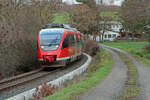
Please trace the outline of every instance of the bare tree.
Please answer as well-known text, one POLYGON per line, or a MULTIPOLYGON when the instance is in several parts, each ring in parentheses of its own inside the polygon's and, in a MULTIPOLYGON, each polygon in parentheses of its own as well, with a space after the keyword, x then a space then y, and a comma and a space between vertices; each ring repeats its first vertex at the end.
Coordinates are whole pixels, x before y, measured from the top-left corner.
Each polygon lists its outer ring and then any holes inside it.
POLYGON ((73 7, 72 5, 70 12, 71 10, 70 15, 70 20, 71 24, 79 29, 80 29, 80 31, 87 34, 87 36, 90 32, 92 34, 97 30, 94 30, 94 27, 98 24, 96 18, 97 17, 96 13, 91 10, 93 9, 91 9, 86 5, 74 5, 73 7))
POLYGON ((149 25, 150 25, 150 1, 148 0, 126 0, 123 4, 121 8, 121 11, 120 11, 122 22, 125 28, 130 30, 133 33, 141 32, 141 34, 144 30, 144 26, 149 25))
POLYGON ((0 11, 0 57, 0 69, 1 67, 0 74, 0 78, 2 78, 14 75, 21 72, 25 72, 31 70, 35 68, 35 67, 31 66, 36 63, 36 57, 37 37, 38 31, 39 31, 42 24, 51 23, 53 18, 52 14, 55 8, 51 1, 46 0, 42 1, 35 0, 31 0, 31 2, 25 2, 25 0, 1 0, 0 2, 1 6, 0 11))

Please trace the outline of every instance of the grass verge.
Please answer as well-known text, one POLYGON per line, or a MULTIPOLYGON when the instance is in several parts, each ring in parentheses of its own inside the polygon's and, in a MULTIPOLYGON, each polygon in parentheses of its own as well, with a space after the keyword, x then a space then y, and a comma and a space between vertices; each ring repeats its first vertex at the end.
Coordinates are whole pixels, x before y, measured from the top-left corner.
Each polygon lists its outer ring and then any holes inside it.
POLYGON ((140 89, 137 82, 139 75, 137 69, 134 65, 132 61, 127 57, 124 55, 120 53, 118 53, 123 60, 127 65, 128 69, 127 75, 127 79, 125 84, 124 89, 122 92, 122 95, 120 97, 119 96, 117 100, 136 100, 137 96, 139 96, 140 90, 140 89))
POLYGON ((105 12, 101 12, 100 15, 100 17, 106 17, 110 18, 114 20, 118 20, 119 19, 118 16, 118 12, 116 11, 112 12, 106 11, 105 12))
POLYGON ((103 43, 106 45, 121 49, 126 51, 130 53, 140 60, 148 66, 150 67, 150 53, 146 50, 144 48, 147 44, 148 46, 148 42, 111 42, 109 43, 103 43))
POLYGON ((88 73, 86 73, 86 75, 84 79, 84 80, 81 81, 77 83, 67 87, 67 88, 62 89, 62 90, 57 92, 51 96, 44 98, 44 100, 73 100, 80 95, 86 92, 91 88, 94 87, 102 82, 109 74, 112 70, 113 63, 113 59, 108 52, 107 52, 103 50, 101 50, 101 53, 97 54, 93 59, 93 61, 94 65, 93 63, 90 67, 89 65, 88 73))
POLYGON ((69 18, 70 18, 68 13, 66 12, 62 12, 64 13, 55 13, 53 14, 54 20, 53 18, 53 23, 63 23, 68 24, 69 22, 69 18))

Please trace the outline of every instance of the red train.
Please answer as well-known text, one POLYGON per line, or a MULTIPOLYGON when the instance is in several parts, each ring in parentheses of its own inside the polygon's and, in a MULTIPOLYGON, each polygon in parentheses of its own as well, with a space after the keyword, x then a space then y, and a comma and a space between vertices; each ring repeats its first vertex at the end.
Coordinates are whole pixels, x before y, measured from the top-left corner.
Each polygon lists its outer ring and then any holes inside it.
POLYGON ((78 31, 77 31, 73 28, 66 26, 66 28, 64 24, 54 24, 56 25, 51 24, 48 26, 46 25, 42 28, 45 28, 41 30, 38 35, 38 59, 42 64, 45 67, 55 67, 66 66, 67 63, 74 61, 80 58, 80 57, 82 53, 82 34, 78 31))

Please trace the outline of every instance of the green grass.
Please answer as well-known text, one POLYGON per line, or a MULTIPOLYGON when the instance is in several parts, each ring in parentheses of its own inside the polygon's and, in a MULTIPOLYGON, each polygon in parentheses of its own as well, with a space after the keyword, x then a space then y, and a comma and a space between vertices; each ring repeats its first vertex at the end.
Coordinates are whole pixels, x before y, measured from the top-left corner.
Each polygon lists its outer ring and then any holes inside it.
POLYGON ((51 96, 45 98, 44 100, 72 100, 77 96, 78 96, 83 93, 87 92, 87 90, 93 87, 94 87, 102 82, 106 77, 107 76, 108 76, 112 69, 113 63, 113 59, 106 51, 102 50, 100 54, 96 55, 93 60, 99 63, 95 65, 97 66, 93 66, 98 68, 96 70, 96 71, 90 73, 90 71, 86 76, 86 78, 82 81, 81 81, 78 83, 70 86, 56 93, 51 96), (101 58, 101 63, 100 61, 101 58))
POLYGON ((150 53, 148 53, 148 51, 144 49, 144 46, 148 45, 148 42, 116 42, 118 43, 114 42, 109 42, 111 43, 103 43, 106 45, 121 49, 126 51, 132 54, 140 60, 150 67, 150 53))
POLYGON ((128 78, 127 79, 123 90, 121 95, 119 96, 117 100, 131 100, 131 98, 134 100, 140 95, 140 89, 138 83, 137 83, 139 76, 137 68, 135 67, 133 63, 129 58, 124 55, 120 53, 118 53, 123 60, 127 65, 128 70, 127 75, 128 78))
POLYGON ((118 15, 117 14, 117 12, 102 12, 101 11, 100 16, 105 17, 110 17, 118 15))
POLYGON ((101 12, 100 15, 102 17, 106 17, 110 18, 114 20, 118 20, 119 19, 118 16, 118 12, 101 12))
POLYGON ((54 19, 53 17, 53 23, 63 23, 68 24, 69 22, 69 14, 65 12, 63 13, 54 13, 53 15, 54 19))

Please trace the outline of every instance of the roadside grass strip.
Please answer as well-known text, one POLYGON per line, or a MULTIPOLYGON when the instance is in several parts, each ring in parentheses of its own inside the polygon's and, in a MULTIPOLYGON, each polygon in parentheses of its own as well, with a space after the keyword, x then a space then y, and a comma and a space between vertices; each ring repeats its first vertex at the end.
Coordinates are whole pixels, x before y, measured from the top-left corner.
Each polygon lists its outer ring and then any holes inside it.
MULTIPOLYGON (((84 80, 81 81, 68 87, 63 89, 48 97, 44 98, 44 100, 75 100, 79 96, 84 93, 86 92, 93 87, 94 87, 102 82, 109 74, 112 70, 113 62, 113 58, 109 53, 104 50, 101 50, 99 54, 98 54, 94 57, 92 62, 96 63, 94 65, 90 65, 88 69, 88 73, 84 73, 86 74, 84 80)), ((79 75, 78 77, 80 77, 79 75)))
POLYGON ((114 42, 108 43, 110 42, 106 43, 103 43, 106 45, 117 48, 121 49, 128 52, 129 53, 130 53, 134 56, 140 60, 148 66, 150 67, 150 53, 146 50, 143 48, 150 43, 146 42, 114 42))
POLYGON ((127 57, 124 55, 120 53, 118 53, 123 60, 127 65, 128 69, 127 75, 127 79, 123 90, 121 96, 117 98, 119 99, 116 100, 136 100, 140 93, 140 89, 137 82, 138 80, 139 75, 137 69, 134 65, 132 61, 127 57))

